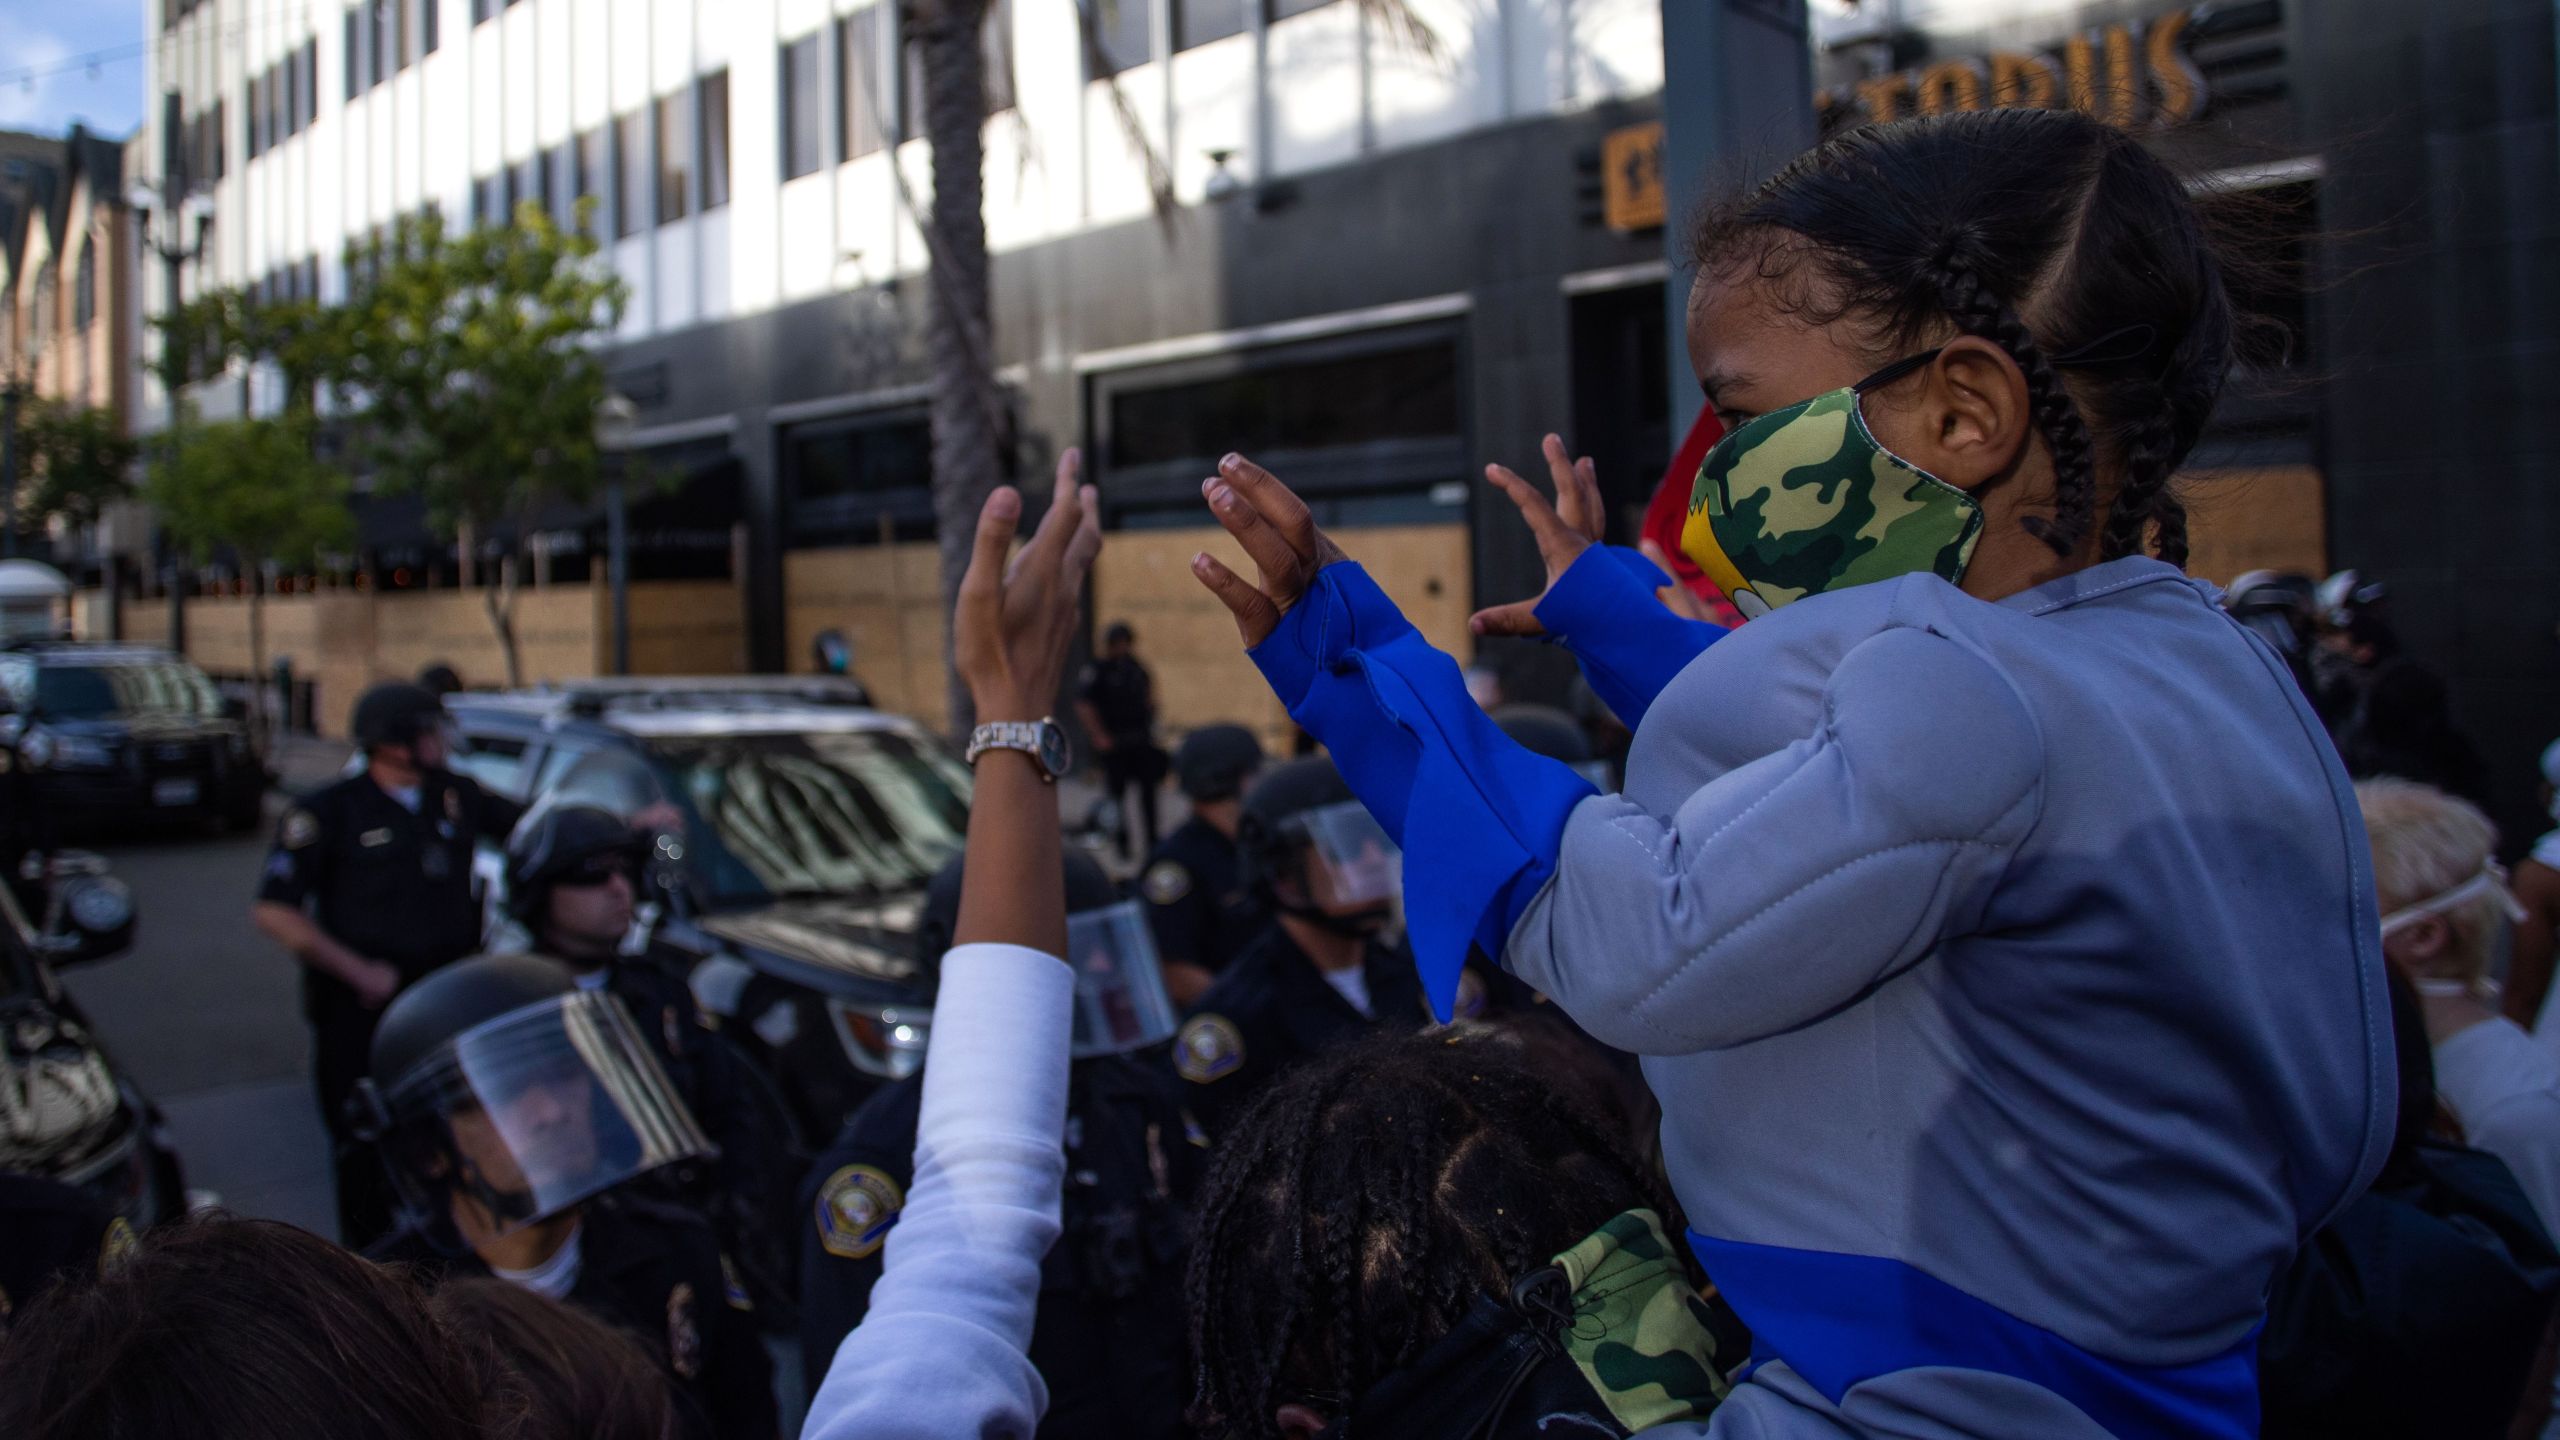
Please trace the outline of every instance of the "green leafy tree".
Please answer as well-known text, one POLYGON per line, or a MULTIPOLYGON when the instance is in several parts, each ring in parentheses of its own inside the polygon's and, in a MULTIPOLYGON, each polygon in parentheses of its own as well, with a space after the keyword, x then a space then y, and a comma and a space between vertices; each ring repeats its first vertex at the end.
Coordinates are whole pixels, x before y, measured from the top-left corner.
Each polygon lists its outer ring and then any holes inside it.
POLYGON ((505 658, 510 686, 523 683, 514 621, 527 537, 536 514, 553 505, 590 503, 602 483, 594 419, 607 387, 600 351, 624 312, 628 287, 604 262, 585 218, 561 229, 535 204, 521 206, 512 225, 450 233, 435 213, 405 221, 379 241, 350 248, 349 269, 358 280, 350 303, 334 315, 276 323, 266 332, 271 342, 305 362, 311 382, 332 384, 353 409, 356 453, 372 464, 379 489, 420 493, 432 524, 468 547, 505 527, 511 533, 483 602, 505 658))
MULTIPOLYGON (((269 567, 309 568, 325 554, 347 550, 356 534, 345 475, 314 457, 308 417, 293 415, 191 426, 185 446, 154 464, 144 492, 171 538, 205 564, 227 550, 250 579, 248 613, 252 675, 263 675, 266 666, 261 591, 269 567)), ((263 714, 254 706, 251 719, 263 744, 263 714)))
POLYGON ((37 529, 57 521, 79 529, 96 525, 106 510, 134 494, 133 468, 139 449, 109 410, 46 401, 35 405, 23 419, 20 438, 24 460, 17 513, 23 526, 37 529))

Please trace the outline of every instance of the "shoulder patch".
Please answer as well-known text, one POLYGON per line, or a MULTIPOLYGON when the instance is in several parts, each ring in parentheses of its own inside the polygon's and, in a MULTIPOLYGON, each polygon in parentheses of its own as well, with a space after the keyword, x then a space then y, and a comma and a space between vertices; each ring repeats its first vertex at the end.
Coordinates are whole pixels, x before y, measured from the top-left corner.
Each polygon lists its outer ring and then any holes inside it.
POLYGON ((308 809, 297 807, 288 813, 281 825, 279 837, 282 845, 290 849, 306 848, 320 838, 320 825, 316 816, 308 809))
POLYGON ((724 1287, 724 1297, 730 1308, 744 1312, 752 1312, 755 1308, 751 1297, 727 1254, 720 1255, 720 1263, 724 1287))
POLYGON ((444 793, 444 808, 448 820, 458 823, 463 819, 462 808, 463 797, 459 788, 447 788, 444 793))
POLYGON ((700 1373, 702 1359, 702 1344, 695 1312, 695 1292, 690 1282, 678 1282, 669 1293, 667 1303, 667 1333, 670 1368, 681 1378, 691 1379, 700 1373))
POLYGON ((879 1168, 856 1164, 837 1169, 822 1186, 817 1200, 815 1220, 821 1244, 828 1253, 847 1259, 863 1259, 877 1252, 899 1217, 904 1201, 903 1191, 896 1181, 879 1168))
POLYGON ((125 1217, 118 1215, 112 1219, 102 1239, 99 1258, 99 1272, 102 1276, 126 1259, 135 1251, 138 1243, 134 1230, 125 1217))
POLYGON ((1210 1140, 1204 1129, 1187 1108, 1181 1111, 1181 1115, 1184 1137, 1187 1144, 1194 1148, 1205 1149, 1209 1148, 1210 1140))
POLYGON ((1141 882, 1141 889, 1146 899, 1159 906, 1176 903, 1190 893, 1193 881, 1189 871, 1177 861, 1166 859, 1157 862, 1146 871, 1141 882))
POLYGON ((1245 1048, 1239 1029, 1224 1016, 1204 1012, 1185 1022, 1176 1035, 1175 1054, 1177 1071, 1185 1080, 1201 1084, 1211 1083, 1237 1070, 1245 1062, 1245 1048))

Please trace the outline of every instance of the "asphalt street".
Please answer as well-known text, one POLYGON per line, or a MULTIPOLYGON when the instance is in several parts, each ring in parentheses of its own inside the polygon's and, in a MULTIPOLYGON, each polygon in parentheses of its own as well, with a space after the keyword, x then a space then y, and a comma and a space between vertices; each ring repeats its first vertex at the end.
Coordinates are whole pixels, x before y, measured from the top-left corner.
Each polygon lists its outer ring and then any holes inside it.
MULTIPOLYGON (((301 1014, 296 965, 253 931, 247 913, 268 841, 264 833, 233 837, 190 833, 111 838, 98 845, 135 896, 139 919, 136 946, 124 955, 67 970, 61 977, 102 1035, 118 1065, 164 1108, 191 1186, 239 1213, 288 1221, 325 1235, 336 1233, 326 1144, 308 1079, 308 1035, 301 1014)), ((288 764, 288 784, 306 784, 335 768, 332 754, 314 752, 288 764)))

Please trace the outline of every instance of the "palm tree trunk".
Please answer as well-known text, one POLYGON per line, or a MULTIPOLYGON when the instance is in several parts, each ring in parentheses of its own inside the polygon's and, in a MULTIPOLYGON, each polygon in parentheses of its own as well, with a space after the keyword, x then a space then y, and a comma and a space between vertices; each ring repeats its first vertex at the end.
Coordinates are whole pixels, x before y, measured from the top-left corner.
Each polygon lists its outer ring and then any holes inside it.
POLYGON ((516 601, 518 597, 518 554, 511 548, 500 560, 497 584, 482 589, 484 607, 502 651, 509 690, 521 689, 523 684, 518 641, 514 622, 516 601))
MULTIPOLYGON (((933 395, 930 412, 933 484, 944 614, 951 615, 970 555, 977 512, 1000 478, 999 442, 1004 418, 995 411, 987 254, 983 214, 984 53, 980 44, 988 0, 931 0, 913 6, 925 88, 925 116, 934 175, 928 239, 932 268, 926 336, 933 395)), ((968 693, 952 664, 948 626, 943 647, 952 733, 963 734, 973 721, 968 693)))

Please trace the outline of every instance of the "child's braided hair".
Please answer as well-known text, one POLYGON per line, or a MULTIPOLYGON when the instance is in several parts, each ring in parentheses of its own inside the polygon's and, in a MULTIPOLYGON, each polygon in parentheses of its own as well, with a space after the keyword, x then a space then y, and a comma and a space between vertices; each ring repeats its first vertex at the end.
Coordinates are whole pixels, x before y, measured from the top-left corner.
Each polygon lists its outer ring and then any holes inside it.
POLYGON ((1188 1277, 1191 1340, 1200 1375, 1193 1418, 1208 1437, 1277 1437, 1276 1408, 1303 1400, 1337 1411, 1449 1332, 1483 1293, 1498 1293, 1625 1210, 1647 1205, 1672 1214, 1653 1178, 1608 1126, 1524 1063, 1524 1049, 1499 1032, 1469 1028, 1370 1040, 1301 1064, 1261 1093, 1222 1142, 1201 1192, 1188 1277))
POLYGON ((1949 114, 1849 131, 1807 152, 1742 199, 1704 217, 1692 235, 1691 257, 1704 275, 1750 274, 1782 285, 1782 304, 1824 325, 1844 318, 1867 324, 1883 360, 1954 333, 1982 337, 2003 348, 2024 372, 2036 425, 2055 461, 2053 516, 2030 527, 2060 555, 2075 555, 2096 527, 2101 560, 2142 553, 2147 545, 2174 565, 2186 561, 2186 513, 2169 480, 2199 438, 2233 363, 2237 319, 2205 221, 2178 176, 2131 134, 2074 111, 2009 109, 1949 114), (2099 513, 2101 464, 2115 476, 2111 502, 2099 513))

